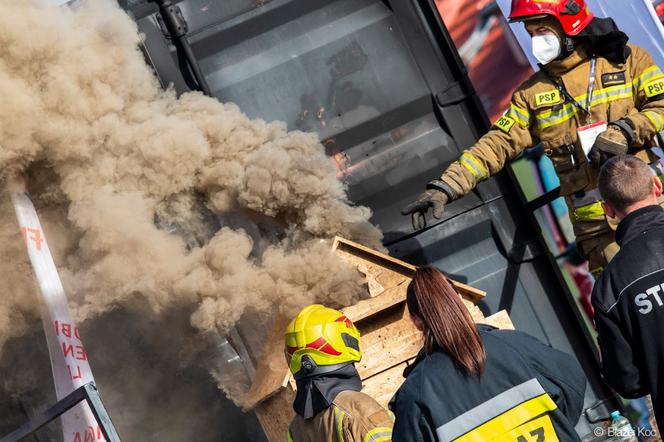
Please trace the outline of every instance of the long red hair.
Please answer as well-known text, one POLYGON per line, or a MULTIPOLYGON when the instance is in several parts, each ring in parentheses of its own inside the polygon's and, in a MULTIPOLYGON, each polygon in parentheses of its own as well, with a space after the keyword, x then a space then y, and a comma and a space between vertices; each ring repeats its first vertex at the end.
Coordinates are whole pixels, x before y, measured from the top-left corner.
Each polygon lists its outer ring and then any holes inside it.
POLYGON ((466 375, 473 376, 480 376, 484 371, 486 356, 483 342, 472 318, 457 292, 444 274, 432 267, 418 267, 407 290, 407 305, 411 315, 417 318, 421 322, 425 339, 424 351, 428 354, 439 348, 446 352, 466 375))

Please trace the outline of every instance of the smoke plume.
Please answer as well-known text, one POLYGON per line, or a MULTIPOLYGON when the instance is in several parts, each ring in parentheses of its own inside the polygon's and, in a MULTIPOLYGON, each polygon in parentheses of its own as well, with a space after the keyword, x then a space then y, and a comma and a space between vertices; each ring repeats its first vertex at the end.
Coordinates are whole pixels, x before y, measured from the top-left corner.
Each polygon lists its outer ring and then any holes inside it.
MULTIPOLYGON (((350 204, 333 162, 327 158, 315 134, 287 131, 284 123, 248 119, 237 106, 192 92, 178 98, 173 90, 162 90, 138 50, 139 38, 134 22, 110 1, 88 1, 74 8, 45 6, 35 0, 1 0, 3 15, 0 37, 0 177, 2 188, 15 173, 25 174, 76 319, 90 335, 111 333, 93 325, 127 322, 118 312, 131 312, 131 320, 157 324, 167 312, 184 312, 190 325, 178 327, 176 343, 187 341, 190 354, 175 359, 188 366, 205 365, 196 355, 203 354, 210 336, 223 336, 243 317, 263 323, 257 330, 266 330, 277 311, 291 316, 302 306, 315 301, 337 306, 353 303, 363 290, 359 274, 330 252, 331 240, 337 234, 380 249, 381 232, 369 223, 370 210, 350 204)), ((22 336, 38 319, 35 286, 8 196, 4 194, 0 202, 0 279, 5 286, 0 301, 0 356, 8 340, 22 336)), ((145 358, 173 337, 167 329, 132 339, 145 358)), ((217 372, 223 388, 241 402, 242 389, 217 372)), ((124 333, 138 332, 146 327, 124 327, 124 333)), ((93 373, 104 362, 91 358, 93 373)))

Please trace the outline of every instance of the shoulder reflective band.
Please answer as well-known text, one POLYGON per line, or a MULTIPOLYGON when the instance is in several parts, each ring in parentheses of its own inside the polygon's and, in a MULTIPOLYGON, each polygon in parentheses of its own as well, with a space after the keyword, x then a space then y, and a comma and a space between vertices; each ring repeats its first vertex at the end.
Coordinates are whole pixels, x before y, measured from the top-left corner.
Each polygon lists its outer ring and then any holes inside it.
POLYGON ((664 78, 657 78, 645 84, 644 89, 646 95, 649 99, 658 95, 664 94, 664 78))
POLYGON ((660 70, 658 66, 654 65, 645 70, 635 79, 633 81, 634 88, 637 90, 641 90, 647 82, 653 79, 657 78, 664 77, 664 73, 660 70))
POLYGON ((648 118, 655 128, 657 132, 664 130, 664 119, 659 113, 652 111, 646 111, 645 110, 644 115, 648 118))
POLYGON ((550 91, 538 94, 535 97, 535 103, 537 107, 544 105, 553 105, 562 102, 562 98, 559 90, 554 89, 550 91))
POLYGON ((392 437, 392 429, 387 427, 379 427, 368 431, 364 438, 362 442, 382 442, 391 441, 392 437))
POLYGON ((512 103, 507 111, 504 116, 511 118, 517 121, 519 125, 525 128, 529 126, 530 119, 530 115, 528 111, 519 107, 512 103))
POLYGON ((544 390, 538 380, 534 378, 506 391, 477 406, 436 429, 436 433, 439 440, 456 441, 483 441, 490 440, 497 435, 502 434, 557 408, 555 403, 544 390))
POLYGON ((294 442, 292 435, 290 431, 290 430, 287 431, 286 442, 294 442))
POLYGON ((504 435, 502 435, 492 440, 492 442, 512 442, 516 441, 521 442, 537 442, 541 441, 552 442, 558 442, 559 440, 550 417, 547 414, 537 419, 531 421, 518 427, 504 435))
POLYGON ((334 408, 335 418, 337 433, 338 438, 339 442, 345 442, 343 428, 343 420, 345 416, 345 412, 339 409, 339 407, 335 405, 334 408))
POLYGON ((480 181, 487 178, 489 174, 487 170, 479 160, 474 156, 468 152, 464 152, 458 161, 458 162, 472 174, 477 181, 480 181))
POLYGON ((580 207, 574 209, 572 215, 573 221, 576 222, 587 221, 591 221, 596 220, 605 216, 605 213, 600 200, 595 203, 580 207))
POLYGON ((496 127, 506 133, 509 133, 515 123, 515 120, 507 116, 502 116, 495 124, 496 127))

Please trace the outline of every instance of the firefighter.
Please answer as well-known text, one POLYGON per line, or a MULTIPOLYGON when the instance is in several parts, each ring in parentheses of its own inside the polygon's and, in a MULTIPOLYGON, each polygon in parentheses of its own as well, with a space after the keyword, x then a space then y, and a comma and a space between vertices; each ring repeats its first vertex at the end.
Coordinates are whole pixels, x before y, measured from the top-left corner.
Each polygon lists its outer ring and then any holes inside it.
POLYGON ((560 191, 567 204, 580 252, 589 260, 590 269, 596 276, 618 250, 614 230, 606 218, 597 189, 598 168, 611 156, 630 153, 653 165, 659 159, 650 148, 653 137, 664 128, 664 75, 646 50, 627 43, 628 37, 619 30, 612 19, 594 18, 583 0, 512 0, 510 21, 522 21, 532 38, 532 52, 540 63, 540 70, 517 88, 505 113, 480 140, 444 171, 441 177, 428 183, 418 200, 403 209, 402 214, 412 216, 414 229, 420 229, 426 226, 424 215, 431 207, 435 218, 440 219, 446 204, 467 194, 481 181, 500 171, 508 160, 513 159, 524 150, 541 142, 545 153, 552 161, 560 181, 560 191))
POLYGON ((393 438, 397 442, 446 441, 580 441, 574 429, 583 409, 586 381, 584 372, 574 357, 554 349, 524 333, 512 330, 499 330, 489 326, 476 324, 457 293, 447 279, 439 270, 429 267, 419 267, 407 289, 407 304, 411 319, 424 336, 424 347, 415 362, 406 369, 406 379, 390 404, 396 416, 393 438))
POLYGON ((289 427, 286 441, 303 442, 379 442, 390 441, 392 436, 393 419, 389 412, 369 396, 361 392, 362 384, 354 363, 360 361, 362 354, 360 347, 360 333, 351 321, 339 311, 315 304, 303 309, 289 325, 285 333, 285 351, 287 362, 296 382, 297 390, 293 407, 296 414, 289 427))
POLYGON ((601 355, 601 368, 606 382, 622 396, 628 398, 639 398, 650 393, 654 405, 656 420, 660 427, 664 426, 664 343, 661 338, 664 328, 664 311, 661 293, 664 281, 664 212, 657 202, 662 193, 663 184, 650 173, 647 165, 634 157, 622 156, 607 161, 599 175, 599 188, 604 198, 607 213, 615 214, 620 221, 617 231, 617 240, 622 248, 596 283, 592 296, 601 355))

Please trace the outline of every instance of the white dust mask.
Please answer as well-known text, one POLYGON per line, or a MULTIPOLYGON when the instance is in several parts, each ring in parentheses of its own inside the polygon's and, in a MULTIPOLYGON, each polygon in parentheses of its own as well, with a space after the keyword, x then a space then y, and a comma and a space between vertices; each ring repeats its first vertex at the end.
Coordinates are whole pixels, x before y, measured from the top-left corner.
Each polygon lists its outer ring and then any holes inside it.
POLYGON ((532 52, 534 56, 541 64, 545 65, 557 58, 561 53, 561 44, 559 38, 553 34, 547 34, 538 36, 532 37, 532 52))

